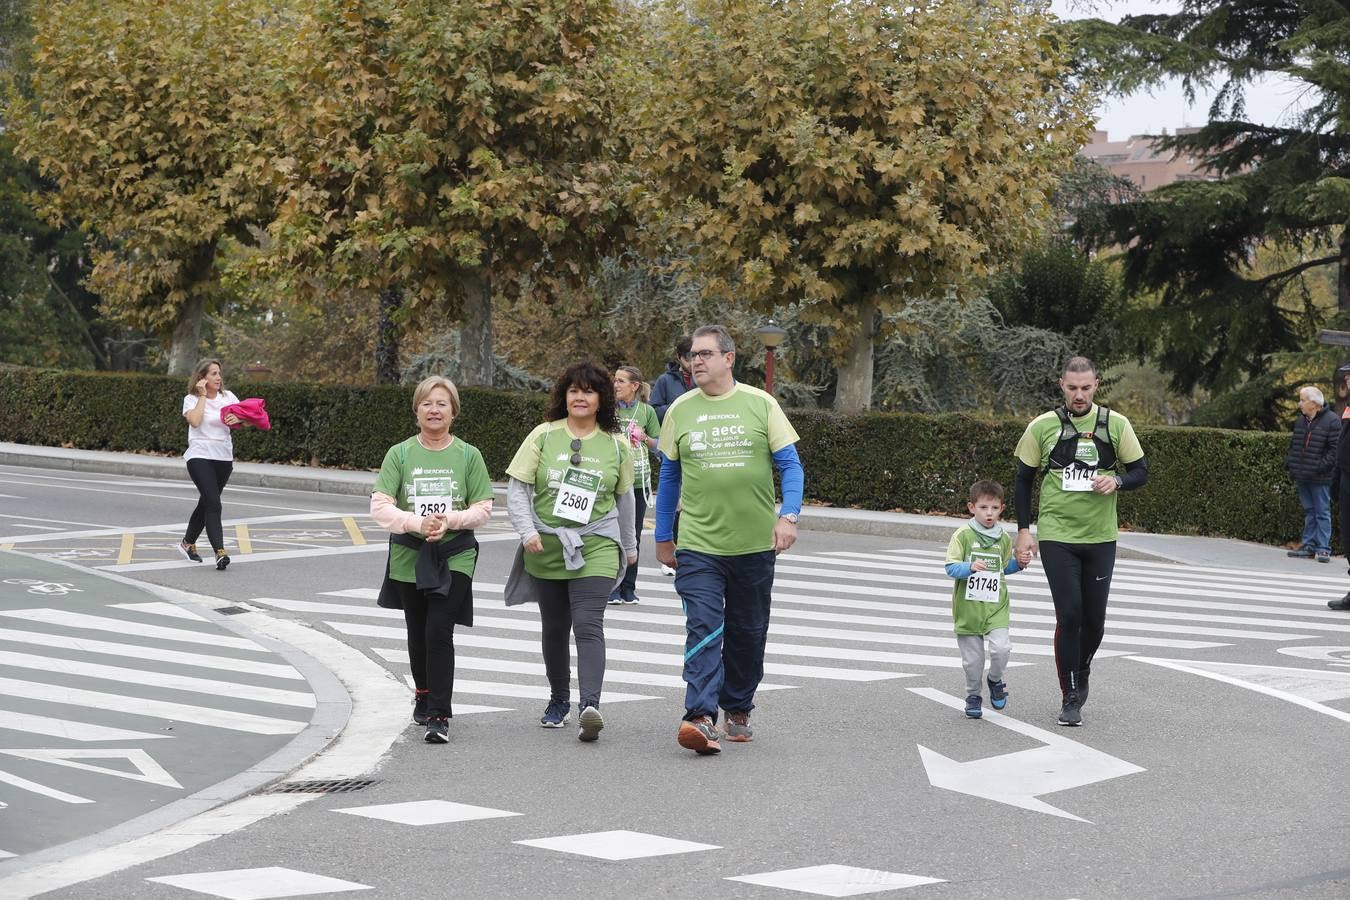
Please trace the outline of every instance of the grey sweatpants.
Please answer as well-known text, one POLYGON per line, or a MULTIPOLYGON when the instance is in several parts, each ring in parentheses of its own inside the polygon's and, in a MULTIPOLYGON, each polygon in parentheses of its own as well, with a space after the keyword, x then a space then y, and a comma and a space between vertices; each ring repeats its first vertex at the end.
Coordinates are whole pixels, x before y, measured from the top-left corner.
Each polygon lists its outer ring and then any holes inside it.
POLYGON ((552 700, 565 701, 569 700, 571 677, 569 635, 575 639, 580 707, 599 704, 606 663, 603 621, 610 590, 616 581, 612 578, 586 577, 569 580, 535 579, 538 588, 542 630, 542 650, 552 700))
POLYGON ((985 641, 989 643, 989 658, 988 679, 994 681, 1001 681, 1010 655, 1009 628, 997 628, 985 635, 956 635, 965 675, 967 696, 982 694, 985 675, 985 641))

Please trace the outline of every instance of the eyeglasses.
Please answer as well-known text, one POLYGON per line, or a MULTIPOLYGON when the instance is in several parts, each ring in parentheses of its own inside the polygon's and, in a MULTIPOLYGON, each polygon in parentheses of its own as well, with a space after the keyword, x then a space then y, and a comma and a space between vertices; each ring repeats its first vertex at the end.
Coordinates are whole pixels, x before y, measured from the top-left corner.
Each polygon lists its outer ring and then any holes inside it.
POLYGON ((699 351, 693 351, 689 354, 691 358, 696 358, 705 362, 719 354, 719 351, 709 350, 701 350, 699 351))
POLYGON ((575 466, 580 465, 582 458, 579 452, 582 445, 581 439, 574 438, 571 442, 570 449, 573 451, 570 460, 571 465, 575 466))

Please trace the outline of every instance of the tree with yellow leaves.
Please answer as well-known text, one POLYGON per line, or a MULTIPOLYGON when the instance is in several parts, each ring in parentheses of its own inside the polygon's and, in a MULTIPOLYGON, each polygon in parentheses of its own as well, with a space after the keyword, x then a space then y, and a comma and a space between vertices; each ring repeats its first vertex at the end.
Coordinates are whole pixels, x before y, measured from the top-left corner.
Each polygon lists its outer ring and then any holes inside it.
POLYGON ((645 189, 638 198, 651 236, 666 247, 690 248, 690 265, 714 293, 759 308, 803 300, 802 319, 832 326, 839 374, 836 409, 865 410, 872 400, 873 345, 880 315, 897 312, 912 298, 962 298, 978 288, 994 267, 1037 239, 1048 215, 1046 195, 1085 138, 1090 101, 1067 76, 1067 56, 1043 7, 1014 0, 925 0, 905 4, 875 0, 665 0, 648 8, 641 40, 633 43, 627 124, 645 189))

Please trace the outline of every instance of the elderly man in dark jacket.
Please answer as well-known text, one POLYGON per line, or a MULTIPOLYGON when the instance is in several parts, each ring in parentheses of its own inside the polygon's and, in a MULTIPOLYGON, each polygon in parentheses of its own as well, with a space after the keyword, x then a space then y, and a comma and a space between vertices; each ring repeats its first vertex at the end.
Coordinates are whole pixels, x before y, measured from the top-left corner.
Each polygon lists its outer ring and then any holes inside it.
POLYGON ((1295 419, 1290 447, 1286 457, 1286 467, 1296 484, 1304 513, 1304 528, 1300 548, 1288 552, 1291 557, 1315 558, 1322 563, 1330 563, 1331 517, 1330 513, 1331 485, 1337 466, 1337 452, 1340 434, 1340 423, 1332 410, 1327 407, 1322 393, 1317 387, 1305 386, 1300 391, 1299 408, 1301 413, 1295 419))

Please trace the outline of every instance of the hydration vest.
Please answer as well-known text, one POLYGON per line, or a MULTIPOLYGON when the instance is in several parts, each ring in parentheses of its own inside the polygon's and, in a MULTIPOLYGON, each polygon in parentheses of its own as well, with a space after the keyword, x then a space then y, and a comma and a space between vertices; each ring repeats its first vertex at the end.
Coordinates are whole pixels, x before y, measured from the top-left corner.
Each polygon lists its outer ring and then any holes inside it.
POLYGON ((1091 431, 1080 433, 1074 425, 1066 408, 1061 406, 1055 410, 1061 424, 1058 442, 1049 454, 1047 463, 1042 471, 1060 470, 1078 464, 1076 455, 1079 439, 1091 439, 1096 447, 1098 456, 1097 468, 1115 470, 1118 457, 1110 440, 1108 423, 1110 412, 1109 408, 1099 405, 1095 423, 1091 431))

